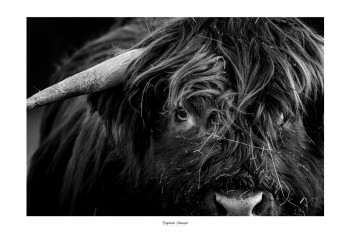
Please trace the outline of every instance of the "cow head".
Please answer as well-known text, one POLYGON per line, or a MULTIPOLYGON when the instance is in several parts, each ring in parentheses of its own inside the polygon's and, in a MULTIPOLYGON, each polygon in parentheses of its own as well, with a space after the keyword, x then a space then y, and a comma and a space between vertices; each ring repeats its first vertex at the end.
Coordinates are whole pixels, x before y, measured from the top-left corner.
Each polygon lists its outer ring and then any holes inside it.
POLYGON ((125 166, 117 174, 132 187, 146 193, 151 191, 159 197, 164 214, 181 215, 307 215, 323 214, 323 40, 297 19, 241 19, 212 18, 206 19, 182 19, 171 21, 150 35, 133 48, 140 52, 125 69, 123 81, 106 90, 91 94, 88 99, 92 113, 97 112, 103 121, 108 135, 113 142, 116 152, 105 161, 122 160, 125 166))

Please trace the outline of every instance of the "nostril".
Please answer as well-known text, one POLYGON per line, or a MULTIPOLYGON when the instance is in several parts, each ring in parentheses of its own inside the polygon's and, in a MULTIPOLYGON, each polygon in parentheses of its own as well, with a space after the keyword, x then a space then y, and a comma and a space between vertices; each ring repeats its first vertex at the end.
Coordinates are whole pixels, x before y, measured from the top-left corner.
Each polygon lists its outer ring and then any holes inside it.
POLYGON ((255 216, 257 216, 262 212, 263 208, 263 198, 259 203, 255 205, 252 211, 252 214, 255 216))
POLYGON ((262 200, 263 193, 261 192, 249 193, 244 193, 240 191, 230 194, 230 196, 224 196, 217 193, 216 194, 216 200, 226 211, 228 216, 251 216, 256 215, 253 211, 255 207, 259 206, 258 205, 262 200))
POLYGON ((253 215, 264 216, 271 216, 278 215, 278 214, 280 211, 280 207, 278 207, 274 199, 272 194, 267 192, 264 192, 262 198, 261 202, 260 202, 254 207, 253 212, 252 210, 253 215))
POLYGON ((226 210, 221 204, 216 201, 216 197, 215 192, 211 191, 209 192, 208 192, 204 199, 205 208, 206 212, 205 211, 203 212, 209 215, 214 215, 223 216, 227 215, 227 211, 226 210))
POLYGON ((214 204, 216 208, 216 214, 220 216, 225 216, 227 215, 227 211, 224 207, 224 206, 220 204, 220 203, 215 200, 217 199, 214 199, 214 204))

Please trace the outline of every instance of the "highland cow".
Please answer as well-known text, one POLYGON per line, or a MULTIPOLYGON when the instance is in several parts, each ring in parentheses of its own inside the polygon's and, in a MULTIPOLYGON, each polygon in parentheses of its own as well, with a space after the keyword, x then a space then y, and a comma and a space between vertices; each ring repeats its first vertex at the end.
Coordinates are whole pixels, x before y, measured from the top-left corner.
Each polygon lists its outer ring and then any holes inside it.
POLYGON ((100 38, 87 44, 62 65, 53 77, 54 85, 40 92, 27 100, 28 109, 47 104, 41 127, 40 145, 32 159, 27 180, 27 215, 246 215, 251 216, 288 215, 323 215, 323 38, 298 19, 292 18, 181 18, 177 19, 157 19, 150 21, 147 28, 141 19, 132 20, 122 27, 112 27, 110 31, 100 38))

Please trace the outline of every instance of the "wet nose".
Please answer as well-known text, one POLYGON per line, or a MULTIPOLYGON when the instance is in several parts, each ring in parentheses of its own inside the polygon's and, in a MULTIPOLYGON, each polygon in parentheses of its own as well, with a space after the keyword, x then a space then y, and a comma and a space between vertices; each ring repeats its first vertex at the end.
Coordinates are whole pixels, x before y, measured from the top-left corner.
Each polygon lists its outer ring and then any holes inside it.
POLYGON ((232 193, 227 196, 216 193, 215 194, 215 198, 218 203, 225 209, 228 216, 254 216, 253 210, 258 204, 262 202, 263 192, 251 192, 253 193, 241 192, 237 191, 237 192, 232 193))

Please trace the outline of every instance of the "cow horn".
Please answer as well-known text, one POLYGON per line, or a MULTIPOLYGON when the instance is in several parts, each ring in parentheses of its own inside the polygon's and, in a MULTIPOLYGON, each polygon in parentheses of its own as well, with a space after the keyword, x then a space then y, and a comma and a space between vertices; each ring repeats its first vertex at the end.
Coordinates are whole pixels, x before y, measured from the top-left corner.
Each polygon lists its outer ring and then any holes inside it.
POLYGON ((90 68, 65 79, 64 80, 49 87, 35 94, 27 99, 27 110, 62 100, 72 97, 104 90, 122 83, 125 70, 129 64, 143 52, 143 49, 135 49, 119 55, 90 68))

